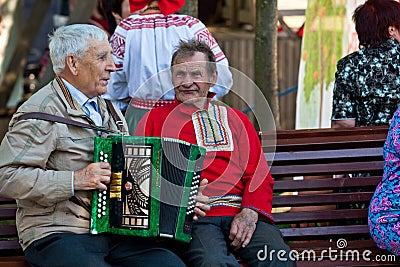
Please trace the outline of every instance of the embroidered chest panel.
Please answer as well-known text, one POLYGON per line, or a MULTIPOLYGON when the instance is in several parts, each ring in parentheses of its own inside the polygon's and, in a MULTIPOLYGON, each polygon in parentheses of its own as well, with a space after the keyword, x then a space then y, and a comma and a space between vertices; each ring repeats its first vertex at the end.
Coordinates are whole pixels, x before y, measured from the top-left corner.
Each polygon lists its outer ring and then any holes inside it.
POLYGON ((200 110, 192 114, 192 119, 194 126, 198 145, 205 147, 207 151, 233 151, 234 147, 231 130, 228 123, 228 116, 226 107, 222 106, 214 105, 210 104, 208 110, 200 110))

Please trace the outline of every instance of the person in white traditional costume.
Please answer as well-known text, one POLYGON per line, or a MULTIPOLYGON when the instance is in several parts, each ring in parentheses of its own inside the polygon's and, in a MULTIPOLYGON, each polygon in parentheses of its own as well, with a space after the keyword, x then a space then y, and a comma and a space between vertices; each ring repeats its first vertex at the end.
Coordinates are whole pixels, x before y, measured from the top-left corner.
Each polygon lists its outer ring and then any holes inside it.
POLYGON ((227 58, 210 32, 202 22, 193 16, 173 14, 182 7, 185 1, 181 0, 168 1, 164 0, 155 1, 141 0, 130 0, 131 15, 120 22, 110 40, 113 50, 117 70, 112 75, 108 86, 108 90, 104 97, 114 102, 122 111, 126 112, 125 116, 129 127, 129 131, 132 135, 138 122, 149 109, 160 106, 173 103, 174 93, 169 70, 163 72, 169 68, 173 51, 181 40, 196 39, 207 43, 212 50, 217 60, 219 79, 211 91, 216 93, 216 99, 224 96, 229 90, 232 85, 232 76, 227 58), (151 82, 147 82, 152 77, 151 82))

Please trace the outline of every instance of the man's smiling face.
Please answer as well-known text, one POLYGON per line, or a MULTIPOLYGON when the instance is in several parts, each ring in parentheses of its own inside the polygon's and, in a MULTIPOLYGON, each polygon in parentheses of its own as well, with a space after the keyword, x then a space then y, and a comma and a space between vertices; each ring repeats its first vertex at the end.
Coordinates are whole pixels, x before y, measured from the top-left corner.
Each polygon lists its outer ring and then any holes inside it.
POLYGON ((182 58, 178 58, 175 63, 172 70, 172 81, 174 88, 176 98, 178 101, 185 102, 189 100, 194 100, 200 98, 206 98, 210 87, 214 85, 217 77, 216 71, 211 77, 207 67, 207 59, 204 53, 199 52, 195 52, 193 56, 186 57, 182 58))

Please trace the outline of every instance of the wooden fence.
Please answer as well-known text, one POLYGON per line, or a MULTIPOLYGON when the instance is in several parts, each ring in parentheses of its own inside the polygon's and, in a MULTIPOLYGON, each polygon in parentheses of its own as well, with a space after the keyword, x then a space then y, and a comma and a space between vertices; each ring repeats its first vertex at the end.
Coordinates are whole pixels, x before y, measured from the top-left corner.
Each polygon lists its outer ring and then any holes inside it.
MULTIPOLYGON (((294 129, 295 125, 296 99, 297 92, 298 74, 301 51, 301 38, 290 36, 284 32, 278 33, 278 49, 277 53, 278 77, 278 81, 281 129, 294 129)), ((254 32, 221 28, 210 28, 210 30, 228 58, 230 66, 235 69, 243 73, 254 81, 254 44, 255 36, 254 32)), ((244 103, 237 94, 247 99, 252 99, 254 95, 248 88, 234 85, 235 94, 229 94, 224 97, 223 101, 236 108, 243 110, 248 110, 255 102, 244 103)))

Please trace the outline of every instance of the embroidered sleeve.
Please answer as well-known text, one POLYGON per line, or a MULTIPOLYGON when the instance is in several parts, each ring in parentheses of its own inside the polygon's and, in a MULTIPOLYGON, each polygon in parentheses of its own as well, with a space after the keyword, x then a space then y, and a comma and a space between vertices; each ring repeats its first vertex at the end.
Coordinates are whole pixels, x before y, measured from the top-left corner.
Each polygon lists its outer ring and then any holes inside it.
POLYGON ((106 94, 103 95, 104 98, 113 101, 116 106, 121 110, 126 110, 127 106, 127 101, 125 100, 129 97, 129 93, 126 76, 123 63, 125 55, 126 34, 126 30, 119 26, 118 25, 115 32, 111 37, 110 41, 113 51, 113 56, 114 62, 116 66, 116 72, 111 73, 110 80, 109 80, 106 94))

